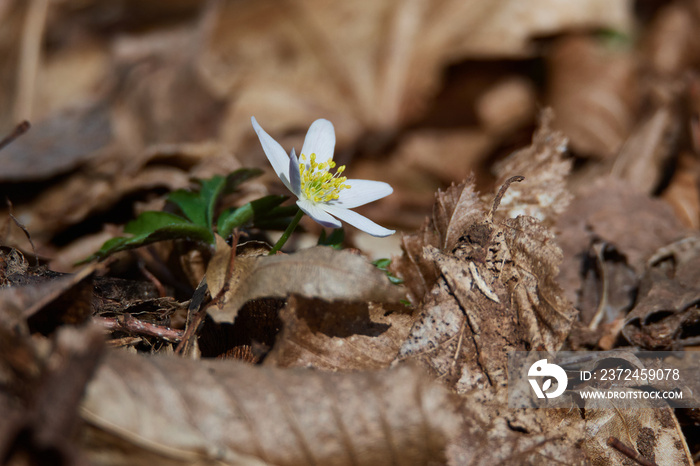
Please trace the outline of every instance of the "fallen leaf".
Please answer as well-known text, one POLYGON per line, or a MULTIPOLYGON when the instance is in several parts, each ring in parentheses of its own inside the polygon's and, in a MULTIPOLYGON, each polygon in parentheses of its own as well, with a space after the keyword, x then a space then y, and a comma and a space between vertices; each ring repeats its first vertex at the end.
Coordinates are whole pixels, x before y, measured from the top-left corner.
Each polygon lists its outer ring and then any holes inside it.
POLYGON ((584 422, 576 412, 572 414, 569 410, 548 409, 526 410, 510 410, 501 408, 507 402, 502 398, 490 398, 485 401, 483 397, 473 392, 463 396, 462 407, 465 426, 460 437, 448 447, 449 466, 486 466, 496 464, 510 465, 535 464, 562 464, 581 466, 590 464, 582 446, 584 436, 584 422))
POLYGON ((405 366, 396 370, 338 374, 309 370, 287 370, 258 367, 233 361, 185 360, 169 357, 140 357, 119 352, 109 352, 89 387, 82 406, 82 416, 89 425, 84 435, 89 439, 87 455, 96 461, 111 446, 111 464, 129 464, 146 454, 160 464, 187 464, 217 461, 230 464, 268 464, 287 465, 310 464, 424 464, 444 458, 444 450, 448 440, 459 433, 459 419, 445 390, 423 377, 419 371, 405 366))
POLYGON ((471 223, 475 222, 482 217, 484 206, 474 188, 474 178, 470 179, 458 185, 452 185, 445 191, 438 190, 436 194, 432 217, 424 222, 423 227, 417 232, 410 235, 403 235, 401 245, 404 254, 393 259, 390 269, 402 277, 413 302, 418 303, 433 286, 438 277, 438 271, 433 260, 424 256, 424 248, 433 247, 448 250, 455 246, 459 238, 471 223))
POLYGON ((552 52, 548 57, 548 101, 557 116, 554 126, 568 136, 572 148, 577 154, 602 159, 614 157, 630 133, 636 116, 636 104, 639 100, 638 77, 631 39, 626 39, 629 44, 616 46, 600 37, 570 35, 560 38, 554 43, 552 52))
POLYGON ((317 299, 308 299, 292 296, 280 312, 283 328, 276 338, 274 347, 265 359, 265 364, 280 367, 310 367, 329 370, 366 370, 386 368, 395 358, 396 354, 409 332, 412 322, 411 315, 398 309, 389 308, 376 304, 369 304, 362 302, 336 302, 330 303, 317 299))
POLYGON ((211 261, 207 271, 207 281, 212 296, 216 297, 223 288, 227 287, 223 297, 208 308, 209 315, 217 322, 233 322, 240 308, 248 301, 260 298, 285 298, 291 294, 296 294, 309 298, 318 298, 328 301, 362 301, 395 302, 404 297, 401 288, 391 284, 384 273, 375 267, 363 257, 348 251, 337 251, 328 247, 318 246, 287 255, 247 257, 236 257, 231 280, 225 284, 226 272, 229 260, 230 252, 222 248, 211 261))
POLYGON ((616 157, 608 162, 611 175, 634 185, 636 190, 652 194, 662 180, 664 168, 673 154, 674 142, 678 140, 680 131, 680 123, 677 113, 672 111, 670 102, 655 103, 654 108, 637 123, 616 157))
POLYGON ((71 171, 89 159, 96 157, 96 152, 110 143, 112 137, 108 106, 103 102, 56 112, 43 120, 36 122, 28 132, 0 152, 0 166, 4 167, 0 175, 0 182, 21 182, 41 180, 71 171), (51 157, 47 157, 47 153, 51 153, 51 157))
POLYGON ((534 83, 519 76, 510 76, 501 79, 484 91, 475 103, 475 111, 484 130, 491 135, 503 135, 518 127, 526 124, 533 120, 536 114, 537 98, 534 83))
POLYGON ((586 422, 586 430, 589 434, 585 443, 585 450, 589 458, 602 464, 621 466, 630 464, 630 459, 612 446, 611 437, 637 452, 645 459, 657 464, 690 465, 694 464, 678 422, 671 408, 641 408, 633 410, 605 409, 586 409, 583 415, 586 422))
MULTIPOLYGON (((638 191, 634 185, 611 178, 603 178, 582 189, 571 203, 569 209, 558 219, 557 228, 560 232, 558 239, 564 253, 564 261, 560 269, 559 283, 566 291, 566 296, 579 307, 586 302, 598 303, 600 299, 579 296, 584 287, 585 260, 589 257, 589 250, 595 243, 602 243, 609 251, 616 250, 617 260, 606 259, 607 283, 627 283, 624 288, 637 287, 626 278, 631 274, 639 278, 644 273, 647 259, 659 248, 683 236, 684 229, 667 204, 638 191)), ((601 283, 591 288, 598 297, 601 283)))
POLYGON ((632 344, 649 349, 670 349, 676 345, 684 329, 694 327, 700 320, 700 310, 697 305, 700 295, 700 274, 700 237, 692 236, 671 244, 659 250, 649 261, 649 267, 640 285, 639 296, 634 307, 628 315, 622 333, 632 344))
POLYGON ((94 325, 80 329, 69 327, 61 328, 57 333, 49 355, 39 356, 40 352, 16 331, 3 326, 0 330, 3 338, 13 342, 18 347, 8 348, 0 344, 0 364, 12 366, 25 376, 30 375, 23 385, 18 383, 17 371, 4 385, 3 396, 6 391, 13 394, 13 400, 0 422, 0 429, 4 433, 0 439, 0 451, 8 462, 15 464, 38 464, 47 462, 57 462, 63 464, 84 464, 85 459, 80 447, 79 431, 82 426, 78 411, 87 383, 92 377, 100 361, 104 348, 102 331, 94 325), (39 374, 30 374, 29 369, 38 369, 39 374))
POLYGON ((677 170, 670 181, 668 186, 664 191, 661 198, 670 204, 679 220, 688 228, 696 229, 700 229, 700 162, 697 157, 687 152, 683 152, 679 157, 677 170))
POLYGON ((41 266, 29 267, 19 260, 16 250, 10 250, 7 255, 0 250, 0 307, 3 311, 1 320, 8 320, 15 325, 22 321, 27 321, 31 330, 49 334, 62 324, 82 324, 89 318, 92 312, 93 285, 91 276, 95 272, 96 264, 84 268, 77 274, 59 274, 48 270, 41 266))
POLYGON ((493 148, 496 142, 489 134, 483 131, 461 129, 459 130, 427 130, 414 132, 406 136, 397 150, 394 156, 399 158, 410 167, 426 175, 433 176, 441 182, 446 184, 461 181, 467 178, 474 169, 478 167, 493 148), (435 157, 439 157, 440 163, 435 163, 435 157))
POLYGON ((522 214, 533 217, 548 226, 552 226, 561 213, 565 211, 571 201, 572 196, 567 187, 567 180, 574 161, 566 155, 568 140, 562 132, 551 129, 555 121, 554 114, 551 109, 546 109, 541 112, 538 128, 533 136, 531 145, 514 153, 494 166, 497 177, 496 185, 501 186, 514 174, 525 177, 520 183, 510 185, 500 202, 499 209, 493 214, 496 219, 512 218, 522 214))
MULTIPOLYGON (((437 283, 424 298, 411 333, 399 353, 399 359, 419 359, 458 393, 465 393, 476 388, 499 387, 505 383, 506 359, 507 352, 543 348, 554 352, 563 344, 576 313, 555 281, 561 256, 552 233, 532 217, 521 216, 499 224, 493 223, 491 211, 480 214, 482 218, 468 226, 453 249, 442 251, 430 246, 425 247, 423 256, 435 262, 440 274, 437 283)), ((505 184, 496 198, 502 197, 505 184)))
POLYGON ((695 7, 691 5, 671 3, 663 6, 650 24, 643 42, 643 52, 655 74, 664 77, 675 77, 682 73, 695 62, 700 54, 700 42, 694 32, 698 24, 698 20, 695 14, 695 7))

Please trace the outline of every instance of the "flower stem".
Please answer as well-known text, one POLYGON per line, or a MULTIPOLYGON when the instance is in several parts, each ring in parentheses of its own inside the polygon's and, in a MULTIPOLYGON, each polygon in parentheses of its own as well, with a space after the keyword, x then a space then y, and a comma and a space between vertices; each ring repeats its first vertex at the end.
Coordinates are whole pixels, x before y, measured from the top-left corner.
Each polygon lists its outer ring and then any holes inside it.
POLYGON ((282 247, 286 242, 297 226, 304 214, 304 212, 300 209, 295 216, 285 231, 277 242, 269 252, 268 255, 273 255, 277 253, 282 247))

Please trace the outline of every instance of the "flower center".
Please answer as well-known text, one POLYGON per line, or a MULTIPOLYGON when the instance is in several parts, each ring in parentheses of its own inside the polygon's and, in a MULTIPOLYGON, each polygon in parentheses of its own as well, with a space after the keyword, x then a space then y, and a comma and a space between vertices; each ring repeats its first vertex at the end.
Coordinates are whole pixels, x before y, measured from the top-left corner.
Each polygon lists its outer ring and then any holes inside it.
POLYGON ((346 184, 347 178, 339 175, 345 170, 345 166, 340 166, 333 175, 328 171, 337 165, 332 160, 322 163, 317 163, 315 153, 310 155, 310 160, 307 166, 306 162, 307 156, 302 153, 299 159, 301 164, 299 164, 301 179, 301 189, 306 198, 316 203, 325 203, 339 198, 339 194, 342 189, 348 189, 351 187, 346 184))

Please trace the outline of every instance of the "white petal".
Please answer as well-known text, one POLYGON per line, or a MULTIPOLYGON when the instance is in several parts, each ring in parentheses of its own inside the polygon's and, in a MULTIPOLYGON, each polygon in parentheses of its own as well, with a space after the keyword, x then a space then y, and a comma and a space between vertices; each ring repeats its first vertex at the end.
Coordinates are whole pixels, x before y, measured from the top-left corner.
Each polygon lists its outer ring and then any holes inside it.
POLYGON ((361 215, 353 211, 340 207, 326 204, 322 206, 326 212, 373 236, 380 237, 388 236, 396 232, 395 231, 384 228, 361 215))
POLYGON ((299 199, 301 192, 301 177, 299 163, 293 148, 290 154, 289 168, 290 180, 290 188, 294 195, 299 199))
POLYGON ((301 209, 315 221, 325 227, 336 228, 340 228, 341 224, 339 221, 324 211, 321 204, 317 204, 305 199, 301 199, 296 202, 301 209))
POLYGON ((318 119, 312 123, 306 135, 301 154, 306 156, 307 162, 311 154, 316 153, 316 162, 322 163, 332 159, 335 145, 335 134, 333 125, 330 121, 323 119, 318 119))
POLYGON ((394 190, 388 183, 376 181, 355 179, 349 179, 345 182, 351 189, 344 189, 340 191, 338 199, 331 204, 346 208, 354 208, 374 201, 390 195, 394 190))
POLYGON ((265 132, 257 122, 255 117, 251 117, 252 124, 257 134, 264 151, 274 170, 286 187, 292 191, 292 190, 289 178, 289 158, 280 144, 265 132))

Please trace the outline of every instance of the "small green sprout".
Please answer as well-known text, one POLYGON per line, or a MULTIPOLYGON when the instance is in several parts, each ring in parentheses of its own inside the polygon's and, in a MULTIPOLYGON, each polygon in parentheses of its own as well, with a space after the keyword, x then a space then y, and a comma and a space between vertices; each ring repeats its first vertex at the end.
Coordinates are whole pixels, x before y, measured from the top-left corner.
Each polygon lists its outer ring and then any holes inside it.
POLYGON ((374 261, 371 263, 374 265, 380 270, 384 271, 386 275, 392 284, 399 285, 404 283, 403 279, 397 277, 391 273, 388 268, 393 260, 386 258, 382 258, 374 261))

